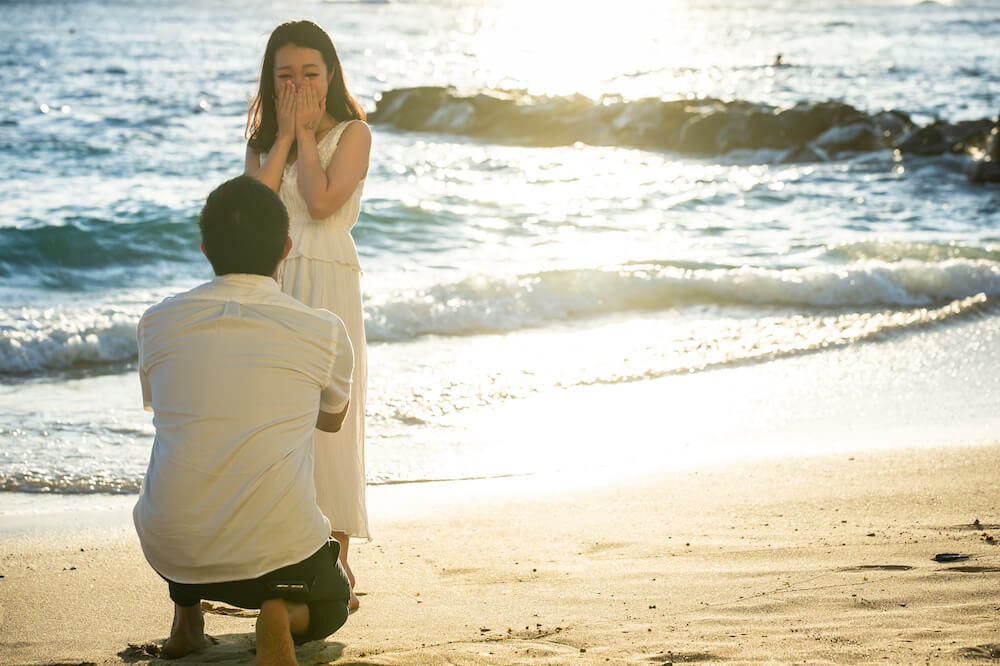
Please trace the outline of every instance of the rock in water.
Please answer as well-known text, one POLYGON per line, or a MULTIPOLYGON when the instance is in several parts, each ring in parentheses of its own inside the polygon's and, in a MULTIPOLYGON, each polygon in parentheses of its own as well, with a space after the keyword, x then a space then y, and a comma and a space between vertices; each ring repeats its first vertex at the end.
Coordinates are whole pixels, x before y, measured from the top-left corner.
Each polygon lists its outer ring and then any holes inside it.
POLYGON ((677 150, 684 152, 712 154, 718 152, 716 136, 731 120, 727 111, 721 111, 691 118, 681 128, 677 146, 677 150))
POLYGON ((839 102, 829 101, 815 104, 801 103, 777 113, 778 129, 778 137, 785 143, 780 147, 812 141, 832 127, 840 125, 848 125, 866 120, 867 116, 853 107, 839 102))
POLYGON ((893 110, 886 110, 875 115, 872 119, 872 121, 876 129, 881 135, 883 140, 889 142, 895 142, 906 132, 913 128, 914 124, 909 116, 901 111, 893 110))
POLYGON ((614 95, 595 100, 580 95, 560 96, 538 96, 519 91, 491 91, 468 95, 447 87, 419 87, 384 91, 368 122, 395 126, 403 130, 462 135, 489 141, 536 146, 572 145, 578 142, 591 145, 609 145, 712 155, 726 154, 736 149, 780 151, 779 162, 827 161, 847 152, 867 152, 893 147, 909 155, 977 154, 989 144, 990 161, 984 159, 969 178, 993 180, 993 164, 1000 164, 1000 149, 991 135, 997 124, 992 118, 948 123, 939 121, 917 129, 908 114, 889 109, 870 115, 842 102, 799 103, 787 109, 739 100, 727 101, 712 98, 664 100, 657 98, 629 100, 614 95))
POLYGON ((866 123, 856 123, 843 127, 832 127, 821 134, 813 143, 824 151, 833 153, 849 151, 855 152, 876 150, 885 146, 875 129, 866 123))
POLYGON ((904 153, 919 155, 940 155, 950 151, 950 145, 943 133, 937 126, 929 126, 917 129, 907 134, 897 143, 896 148, 904 153))
POLYGON ((980 160, 972 163, 967 170, 966 174, 970 182, 979 184, 990 183, 1000 183, 1000 120, 997 125, 992 129, 986 143, 984 157, 980 160))
POLYGON ((831 161, 830 155, 813 143, 804 145, 800 145, 790 149, 781 155, 777 161, 782 164, 798 163, 821 162, 831 161))
POLYGON ((978 120, 962 121, 944 126, 944 132, 951 145, 951 151, 957 153, 964 152, 973 147, 984 147, 995 125, 992 121, 985 119, 978 120))
POLYGON ((994 183, 1000 183, 1000 163, 990 160, 983 160, 973 162, 967 170, 966 174, 970 182, 977 184, 994 183))

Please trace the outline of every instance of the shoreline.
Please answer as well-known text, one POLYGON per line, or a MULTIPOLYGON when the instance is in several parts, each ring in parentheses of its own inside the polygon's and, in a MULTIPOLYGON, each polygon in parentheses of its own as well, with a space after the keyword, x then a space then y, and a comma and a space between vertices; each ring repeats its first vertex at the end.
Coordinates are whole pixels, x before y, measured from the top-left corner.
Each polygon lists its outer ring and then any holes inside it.
MULTIPOLYGON (((990 342, 1000 337, 1000 317, 991 315, 874 340, 772 359, 644 380, 558 389, 480 409, 460 411, 442 419, 441 427, 414 431, 412 445, 453 456, 455 477, 369 483, 369 493, 391 492, 387 488, 545 477, 585 480, 595 475, 632 476, 636 471, 705 465, 763 457, 785 458, 803 455, 903 447, 990 443, 1000 431, 1000 360, 992 354, 990 342), (616 441, 614 456, 607 456, 608 441, 616 441), (481 461, 492 458, 495 462, 490 470, 481 461)), ((0 492, 0 536, 8 523, 31 515, 80 513, 85 522, 90 514, 134 504, 139 490, 127 493, 0 492)))
MULTIPOLYGON (((417 476, 368 485, 371 493, 381 488, 550 475, 587 478, 596 474, 627 478, 637 470, 669 469, 747 459, 904 447, 996 442, 1000 426, 1000 360, 991 352, 1000 335, 1000 316, 987 314, 892 336, 777 358, 635 381, 556 388, 525 397, 439 416, 435 426, 416 429, 406 435, 410 461, 378 439, 369 448, 370 469, 405 469, 417 476), (421 460, 432 461, 423 471, 431 478, 421 478, 421 460)), ((0 536, 15 517, 45 513, 58 513, 79 506, 84 513, 134 501, 136 493, 68 493, 0 492, 0 536)))

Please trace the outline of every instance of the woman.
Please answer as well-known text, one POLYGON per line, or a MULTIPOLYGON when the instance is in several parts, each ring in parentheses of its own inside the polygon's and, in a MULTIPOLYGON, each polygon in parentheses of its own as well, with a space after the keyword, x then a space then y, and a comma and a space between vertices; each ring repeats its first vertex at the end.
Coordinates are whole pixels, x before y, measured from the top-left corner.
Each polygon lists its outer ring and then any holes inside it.
POLYGON ((352 587, 351 609, 360 605, 353 589, 356 581, 347 560, 350 537, 370 539, 365 499, 364 418, 367 374, 366 349, 359 276, 361 272, 358 256, 350 231, 358 218, 361 194, 369 163, 371 135, 363 110, 347 90, 339 59, 329 35, 311 21, 298 21, 280 24, 270 36, 263 60, 259 89, 248 114, 245 171, 276 191, 288 209, 293 248, 279 269, 278 280, 282 290, 310 306, 325 308, 340 316, 346 325, 354 347, 355 365, 349 413, 339 433, 314 432, 315 477, 318 504, 330 521, 333 537, 341 544, 340 559, 352 587))

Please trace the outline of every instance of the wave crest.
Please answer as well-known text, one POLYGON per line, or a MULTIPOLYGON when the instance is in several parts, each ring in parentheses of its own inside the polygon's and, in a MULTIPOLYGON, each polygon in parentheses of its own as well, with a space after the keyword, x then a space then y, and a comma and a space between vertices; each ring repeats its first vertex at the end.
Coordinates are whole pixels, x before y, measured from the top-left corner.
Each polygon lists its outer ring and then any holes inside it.
POLYGON ((115 310, 100 310, 88 309, 76 312, 53 309, 23 308, 6 314, 15 316, 14 322, 0 327, 0 374, 31 374, 64 370, 77 367, 122 363, 135 360, 137 353, 136 326, 140 313, 115 310))
POLYGON ((75 475, 71 473, 40 473, 25 471, 23 472, 8 472, 0 473, 0 491, 51 494, 135 494, 140 490, 143 476, 111 476, 75 475))
MULTIPOLYGON (((986 301, 1000 295, 1000 262, 982 258, 954 258, 936 262, 903 259, 895 262, 868 259, 841 266, 817 266, 801 268, 725 267, 699 267, 684 263, 650 261, 611 267, 552 270, 511 277, 477 275, 455 282, 368 299, 365 316, 368 341, 389 342, 410 340, 427 335, 461 336, 511 331, 635 311, 659 311, 690 306, 747 306, 764 315, 770 310, 793 310, 814 314, 935 308, 980 294, 986 301)), ((98 364, 119 364, 136 360, 135 327, 142 310, 136 309, 19 309, 0 313, 0 374, 36 374, 98 364)))
POLYGON ((0 277, 15 277, 27 271, 38 271, 40 267, 49 267, 48 272, 120 268, 170 262, 184 262, 198 257, 199 236, 198 227, 187 219, 180 222, 169 219, 144 219, 129 223, 93 218, 75 218, 63 224, 0 228, 0 277))
POLYGON ((874 308, 905 308, 938 306, 981 293, 989 297, 1000 295, 1000 263, 984 260, 952 259, 932 264, 909 259, 893 263, 869 260, 842 267, 833 266, 780 269, 754 267, 690 268, 659 261, 613 268, 548 271, 504 279, 479 276, 370 304, 365 324, 369 340, 397 341, 424 335, 462 335, 513 330, 555 322, 576 320, 628 311, 659 310, 692 305, 740 305, 819 310, 862 310, 874 308))

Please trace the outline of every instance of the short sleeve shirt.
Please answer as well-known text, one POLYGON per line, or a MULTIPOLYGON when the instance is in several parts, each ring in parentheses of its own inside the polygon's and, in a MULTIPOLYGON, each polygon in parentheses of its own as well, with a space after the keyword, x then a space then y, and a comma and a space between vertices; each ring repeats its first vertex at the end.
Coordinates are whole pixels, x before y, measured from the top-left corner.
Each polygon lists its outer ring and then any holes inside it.
POLYGON ((331 526, 317 506, 313 474, 312 436, 319 410, 339 414, 348 403, 353 365, 353 350, 343 322, 329 311, 310 308, 280 291, 275 280, 260 275, 226 275, 151 307, 138 324, 139 369, 144 405, 154 413, 155 436, 151 456, 133 518, 145 556, 158 573, 178 583, 208 583, 249 579, 308 558, 327 540, 331 526))

